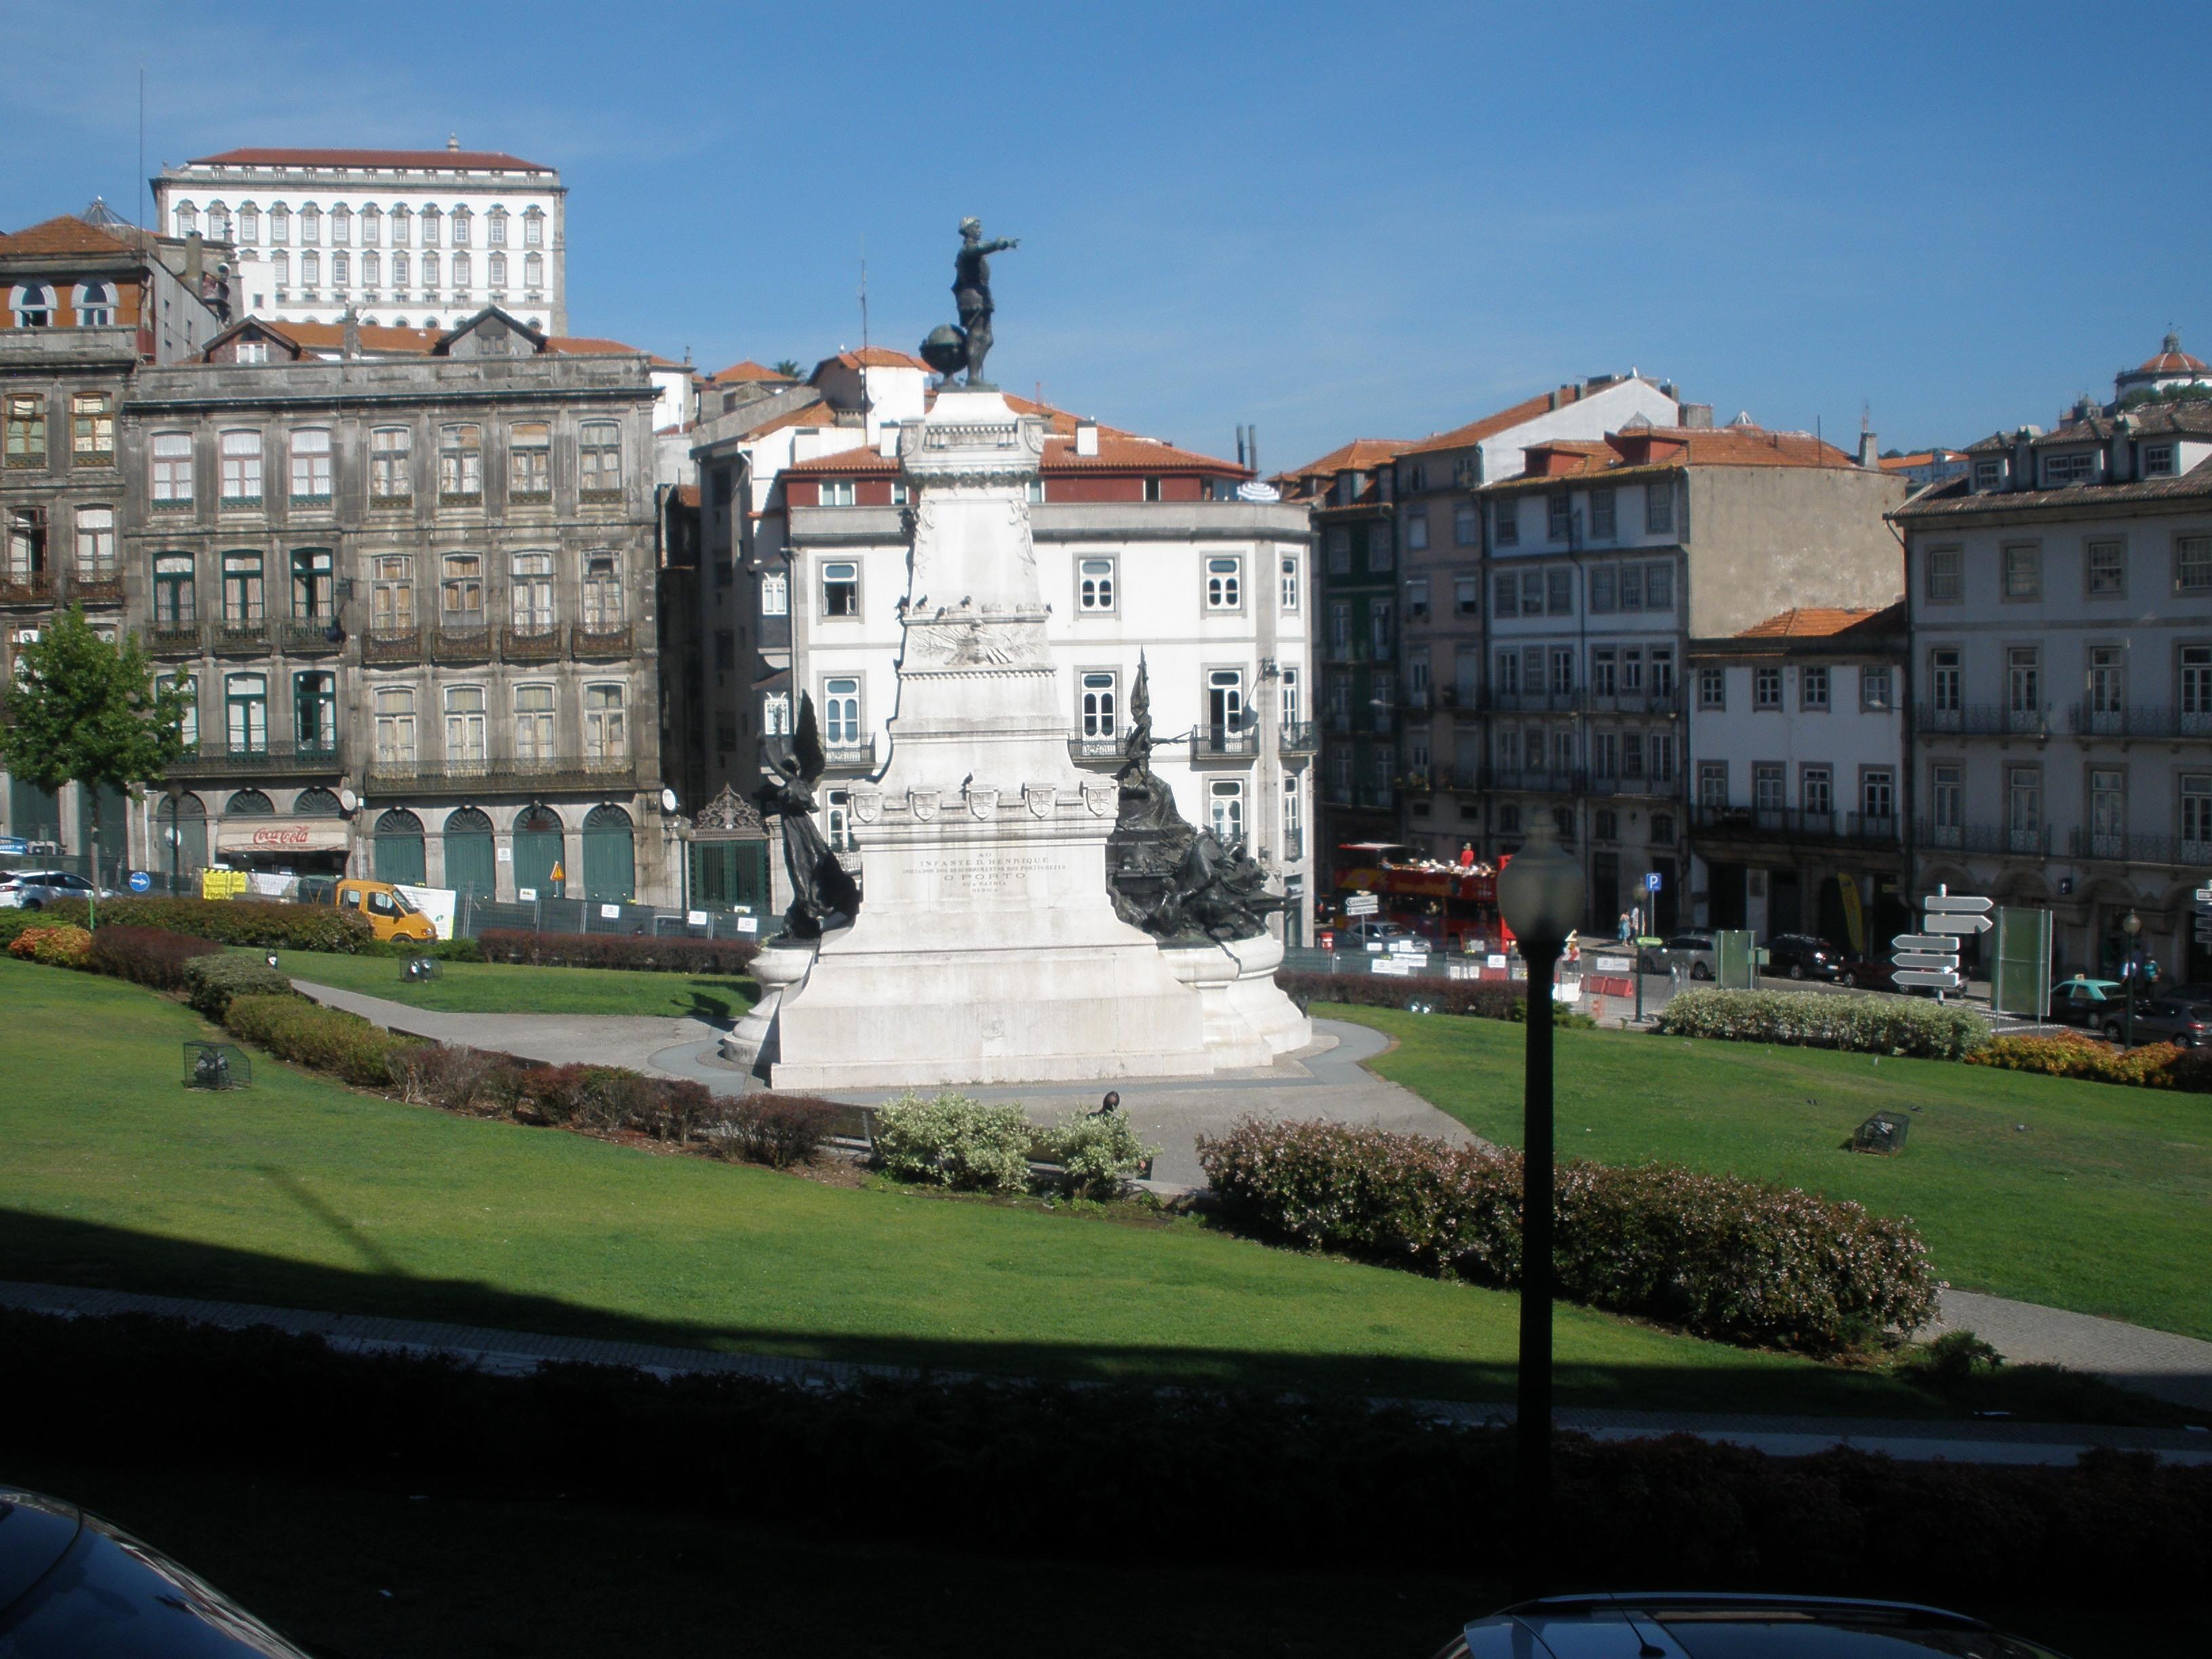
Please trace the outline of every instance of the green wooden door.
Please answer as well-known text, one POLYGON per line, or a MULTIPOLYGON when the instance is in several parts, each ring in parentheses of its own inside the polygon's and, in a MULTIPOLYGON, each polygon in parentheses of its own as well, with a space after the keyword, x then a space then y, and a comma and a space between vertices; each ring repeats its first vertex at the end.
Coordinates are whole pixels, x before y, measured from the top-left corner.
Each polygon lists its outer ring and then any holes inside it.
POLYGON ((10 778, 9 835, 33 842, 58 842, 59 837, 59 811, 58 797, 20 778, 10 778))
POLYGON ((496 866, 493 827, 489 817, 475 808, 465 808, 449 815, 443 828, 445 885, 461 892, 473 892, 480 900, 497 897, 496 866))
POLYGON ((631 821, 627 812, 617 805, 603 805, 593 809, 586 819, 581 837, 583 897, 597 902, 627 902, 635 890, 635 845, 631 821))
POLYGON ((560 819, 547 809, 532 809, 518 817, 513 838, 514 878, 518 894, 523 890, 533 890, 539 898, 564 896, 574 890, 574 872, 567 870, 560 819), (562 867, 563 879, 557 886, 552 875, 556 866, 562 867))
POLYGON ((424 831, 421 819, 410 811, 396 810, 384 813, 376 822, 374 843, 375 878, 395 884, 422 885, 427 883, 427 865, 424 831))

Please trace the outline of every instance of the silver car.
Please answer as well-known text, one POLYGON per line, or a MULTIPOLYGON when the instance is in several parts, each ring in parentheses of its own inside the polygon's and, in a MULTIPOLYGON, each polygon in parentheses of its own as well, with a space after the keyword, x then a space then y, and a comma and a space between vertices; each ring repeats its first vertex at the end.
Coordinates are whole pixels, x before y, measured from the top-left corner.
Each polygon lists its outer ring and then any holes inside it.
POLYGON ((108 890, 99 889, 84 878, 65 872, 49 870, 20 870, 0 873, 0 908, 18 908, 34 911, 42 909, 46 903, 61 899, 86 899, 113 896, 108 890))
POLYGON ((1437 1655, 1437 1659, 1887 1659, 1906 1653, 1972 1654, 1978 1659, 2058 1659, 2050 1649, 2003 1635, 1978 1619, 1917 1604, 1820 1597, 1664 1592, 1655 1594, 1556 1596, 1525 1602, 1472 1622, 1437 1655))

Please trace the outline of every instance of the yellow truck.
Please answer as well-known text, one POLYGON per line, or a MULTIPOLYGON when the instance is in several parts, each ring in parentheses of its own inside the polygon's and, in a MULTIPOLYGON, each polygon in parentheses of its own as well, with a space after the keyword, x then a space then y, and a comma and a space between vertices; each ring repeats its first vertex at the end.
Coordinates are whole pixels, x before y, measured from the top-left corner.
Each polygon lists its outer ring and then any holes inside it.
POLYGON ((340 911, 360 915, 368 921, 377 939, 436 940, 437 928, 430 918, 414 907, 393 884, 375 881, 345 879, 335 884, 334 900, 340 911))

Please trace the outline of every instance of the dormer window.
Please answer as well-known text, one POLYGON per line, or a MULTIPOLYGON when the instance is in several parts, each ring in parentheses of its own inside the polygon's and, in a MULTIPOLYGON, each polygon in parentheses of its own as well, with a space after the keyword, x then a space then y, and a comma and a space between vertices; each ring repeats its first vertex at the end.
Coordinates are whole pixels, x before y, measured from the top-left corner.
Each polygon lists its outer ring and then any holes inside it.
POLYGON ((1984 459, 1975 462, 1972 487, 1978 491, 1995 490, 2002 488, 2003 482, 2003 462, 1998 459, 1984 459))
POLYGON ((2146 477, 2172 477, 2176 470, 2176 448, 2172 443, 2145 444, 2142 449, 2142 475, 2146 477))
POLYGON ((20 328, 46 327, 51 324, 52 306, 50 290, 43 285, 33 283, 16 287, 11 297, 11 308, 15 313, 15 325, 20 328))
POLYGON ((2045 487, 2058 488, 2075 483, 2094 482, 2096 471, 2096 456, 2094 453, 2085 451, 2047 455, 2044 460, 2044 474, 2045 487))

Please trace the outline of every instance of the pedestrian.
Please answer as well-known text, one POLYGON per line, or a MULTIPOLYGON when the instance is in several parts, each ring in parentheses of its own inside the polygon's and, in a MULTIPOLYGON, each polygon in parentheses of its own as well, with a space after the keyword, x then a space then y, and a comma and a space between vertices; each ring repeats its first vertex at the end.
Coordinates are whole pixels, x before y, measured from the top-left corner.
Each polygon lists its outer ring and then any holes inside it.
POLYGON ((1471 869, 1475 861, 1475 855, 1471 842, 1464 842, 1457 860, 1460 868, 1463 871, 1471 869))
POLYGON ((1104 1097, 1100 1106, 1092 1115, 1099 1117, 1110 1116, 1121 1111, 1121 1097, 1116 1091, 1109 1091, 1104 1097))
POLYGON ((1632 936, 1639 939, 1644 935, 1644 918, 1641 905, 1632 907, 1631 913, 1632 936))
POLYGON ((1619 916, 1618 933, 1618 942, 1626 944, 1632 937, 1632 922, 1630 914, 1624 910, 1619 916))

